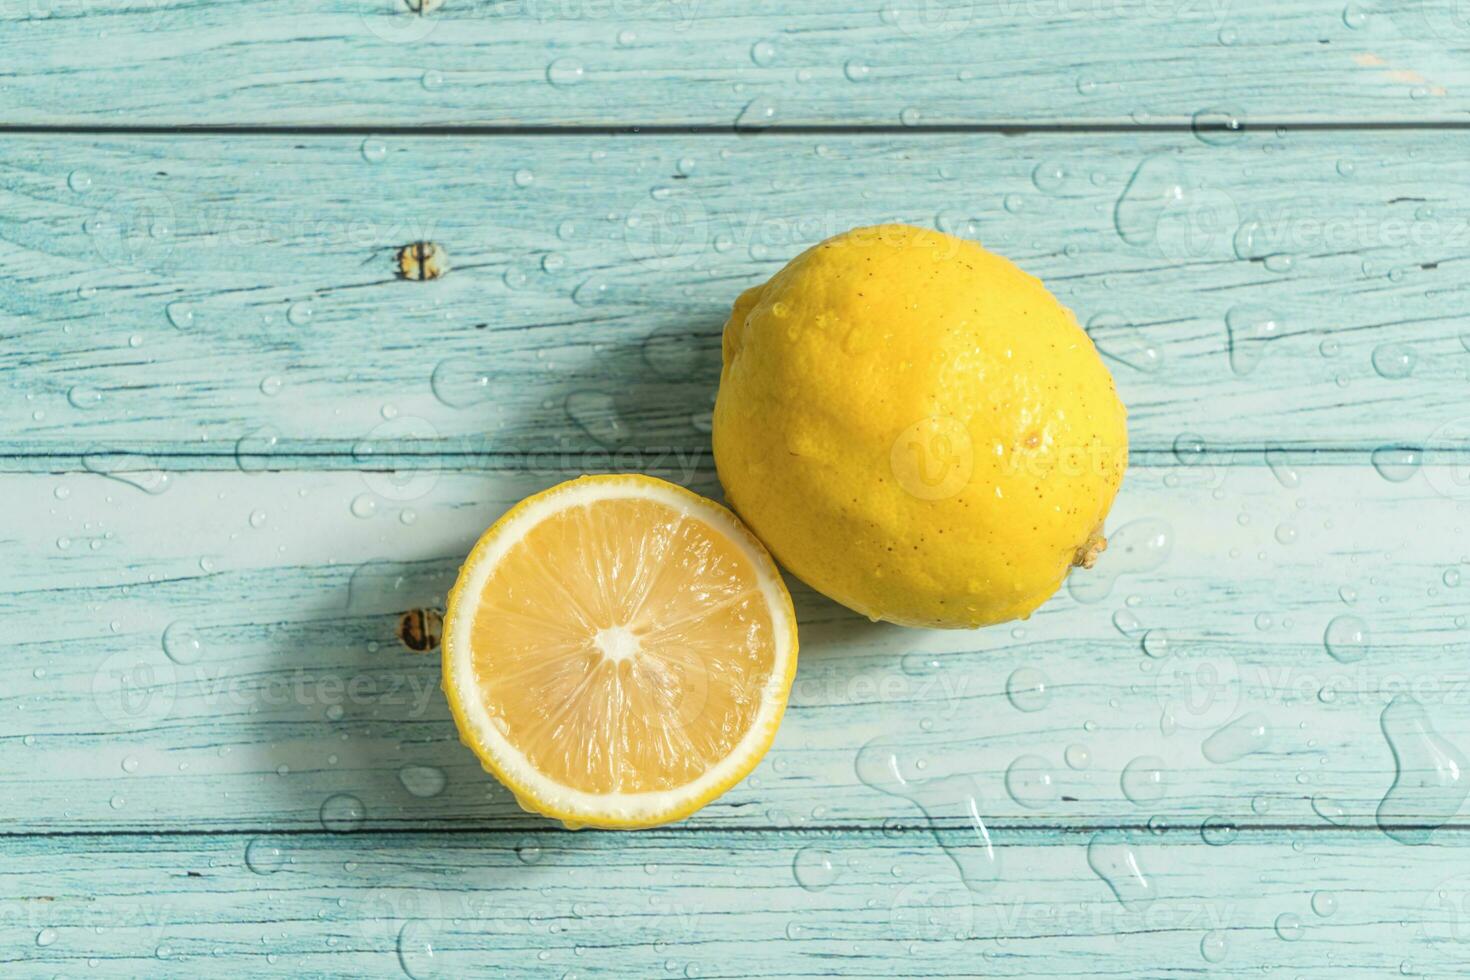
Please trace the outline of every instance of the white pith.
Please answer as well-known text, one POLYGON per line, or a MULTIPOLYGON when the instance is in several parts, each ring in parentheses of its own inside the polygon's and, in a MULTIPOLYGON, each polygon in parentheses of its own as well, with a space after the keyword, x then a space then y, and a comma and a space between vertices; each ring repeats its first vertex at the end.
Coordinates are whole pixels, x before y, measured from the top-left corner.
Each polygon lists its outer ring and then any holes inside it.
MULTIPOLYGON (((571 822, 654 822, 682 811, 691 800, 705 798, 737 780, 752 768, 772 738, 783 709, 791 663, 793 626, 775 566, 726 511, 667 486, 633 480, 575 482, 529 503, 461 573, 449 616, 458 623, 471 624, 481 596, 498 563, 530 529, 560 510, 601 501, 628 498, 656 501, 686 518, 702 522, 733 542, 755 571, 758 589, 771 619, 774 650, 772 669, 762 690, 761 703, 749 729, 730 753, 694 780, 669 790, 638 793, 589 793, 548 778, 507 741, 487 711, 474 675, 469 629, 456 629, 446 639, 452 691, 468 730, 463 734, 501 770, 506 780, 571 822)), ((630 632, 616 627, 601 631, 593 642, 608 658, 617 660, 636 655, 637 641, 630 632)))

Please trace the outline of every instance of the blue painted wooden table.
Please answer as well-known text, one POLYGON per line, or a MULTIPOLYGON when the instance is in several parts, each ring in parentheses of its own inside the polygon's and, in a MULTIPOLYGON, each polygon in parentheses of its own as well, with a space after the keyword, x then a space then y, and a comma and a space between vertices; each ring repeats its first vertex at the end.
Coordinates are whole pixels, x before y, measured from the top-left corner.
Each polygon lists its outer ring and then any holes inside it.
POLYGON ((329 0, 307 7, 278 0, 15 0, 0 6, 0 607, 7 615, 0 722, 0 962, 4 976, 1024 977, 1463 975, 1470 955, 1470 666, 1470 156, 1470 25, 1452 0, 944 0, 759 0, 329 0), (685 823, 642 833, 568 832, 523 812, 456 741, 433 656, 410 627, 432 617, 470 542, 515 500, 581 471, 643 470, 717 496, 708 439, 722 322, 733 298, 808 245, 849 226, 894 218, 981 240, 1046 280, 1089 328, 1129 403, 1134 462, 1109 526, 1116 547, 1028 622, 965 634, 877 627, 796 586, 803 658, 780 738, 754 775, 685 823), (400 249, 433 242, 443 275, 422 277, 400 249))

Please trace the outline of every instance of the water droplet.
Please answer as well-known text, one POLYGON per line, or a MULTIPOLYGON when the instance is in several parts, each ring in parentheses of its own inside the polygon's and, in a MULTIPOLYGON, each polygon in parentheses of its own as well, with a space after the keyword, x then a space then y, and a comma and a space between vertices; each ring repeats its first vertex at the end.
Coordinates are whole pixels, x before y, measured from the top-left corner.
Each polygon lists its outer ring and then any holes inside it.
POLYGON ((37 946, 45 947, 53 944, 57 938, 57 933, 55 929, 47 927, 40 930, 36 935, 35 942, 37 946))
POLYGON ((262 394, 268 397, 273 397, 281 391, 284 382, 278 377, 273 375, 267 377, 262 380, 259 387, 262 394))
POLYGON ((1244 132, 1242 121, 1237 115, 1223 110, 1213 109, 1204 109, 1192 114, 1191 127, 1194 134, 1201 142, 1212 145, 1228 145, 1237 141, 1244 132))
POLYGON ((882 736, 866 744, 859 752, 855 766, 857 777, 873 789, 911 801, 923 812, 936 839, 955 865, 966 887, 977 892, 990 889, 999 880, 998 857, 983 818, 982 796, 975 778, 968 776, 924 780, 917 777, 919 760, 911 760, 904 745, 888 742, 882 736), (955 828, 939 832, 935 823, 940 820, 955 828), (952 845, 957 834, 960 839, 952 845))
POLYGON ((310 323, 314 315, 314 309, 309 302, 302 301, 291 304, 288 308, 286 315, 288 322, 295 326, 304 326, 310 323))
POLYGON ((1343 8, 1342 19, 1344 24, 1350 29, 1356 30, 1360 29, 1366 25, 1368 18, 1367 12, 1356 2, 1350 2, 1343 8))
POLYGON ((1245 260, 1256 260, 1263 259, 1272 252, 1267 240, 1267 233, 1259 221, 1249 219, 1240 223, 1233 235, 1232 242, 1233 251, 1238 258, 1245 260))
POLYGON ((204 652, 204 646, 195 626, 185 621, 177 621, 167 626, 162 635, 162 648, 171 661, 181 665, 192 664, 200 660, 204 652))
POLYGON ((350 510, 353 516, 363 519, 372 518, 377 513, 377 501, 372 493, 363 493, 358 495, 351 501, 350 510))
POLYGON ((627 441, 631 434, 619 415, 612 394, 596 391, 573 391, 567 397, 565 406, 568 417, 580 427, 585 433, 604 447, 613 448, 627 441))
POLYGON ((1114 206, 1114 223, 1119 236, 1128 244, 1141 247, 1155 243, 1160 221, 1167 209, 1182 201, 1185 195, 1178 163, 1171 154, 1155 154, 1147 157, 1138 165, 1114 206))
POLYGON ((1120 777, 1120 787, 1125 797, 1137 805, 1147 805, 1157 802, 1163 798, 1167 789, 1167 779, 1163 760, 1156 756, 1141 756, 1130 761, 1124 768, 1120 777))
POLYGON ((758 66, 767 67, 773 64, 777 57, 777 49, 775 44, 768 40, 762 40, 753 45, 750 52, 751 61, 758 66))
POLYGON ((899 116, 900 124, 907 127, 914 127, 920 125, 923 118, 923 114, 921 110, 915 107, 906 107, 900 111, 899 116))
POLYGON ((175 301, 167 305, 165 309, 166 317, 175 328, 183 330, 191 329, 195 324, 196 316, 193 306, 187 302, 175 301))
POLYGON ((1200 949, 1203 959, 1211 963, 1219 963, 1225 959, 1228 951, 1228 945, 1226 933, 1218 930, 1213 930, 1205 934, 1201 940, 1200 949))
POLYGON ((1271 745, 1272 733, 1268 719, 1262 714, 1253 712, 1242 716, 1222 726, 1205 739, 1201 746, 1202 753, 1207 760, 1217 765, 1237 761, 1247 755, 1264 751, 1271 745))
POLYGON ((1381 830, 1389 837, 1406 844, 1428 844, 1434 831, 1454 818, 1470 790, 1470 779, 1466 779, 1467 760, 1460 750, 1436 732, 1423 706, 1411 697, 1402 694, 1385 706, 1379 724, 1395 759, 1395 780, 1377 808, 1376 819, 1381 830))
POLYGON ((397 952, 401 968, 411 980, 428 980, 439 975, 442 959, 438 959, 435 945, 438 941, 437 929, 433 923, 425 920, 413 920, 404 924, 399 933, 397 941, 397 952))
POLYGON ((263 426, 249 431, 237 440, 235 450, 236 462, 239 469, 244 472, 255 472, 268 469, 271 463, 270 458, 276 451, 281 434, 272 426, 263 426))
POLYGON ((1265 458, 1269 469, 1280 485, 1289 489, 1294 489, 1300 486, 1300 475, 1297 469, 1291 464, 1289 452, 1283 448, 1268 446, 1265 451, 1265 458))
POLYGON ((1274 313, 1267 308, 1256 305, 1240 305, 1231 308, 1226 315, 1226 323, 1229 342, 1230 362, 1233 371, 1238 375, 1248 375, 1258 365, 1265 353, 1267 344, 1281 336, 1281 323, 1274 313))
POLYGON ((86 385, 78 385, 70 388, 67 393, 67 400, 73 407, 84 410, 89 410, 97 407, 103 402, 103 395, 101 391, 86 385))
POLYGON ((906 673, 912 676, 925 676, 940 668, 940 661, 934 654, 923 652, 909 652, 902 657, 900 663, 901 669, 906 673))
POLYGON ((1028 808, 1037 809, 1048 806, 1057 800, 1059 793, 1051 768, 1044 758, 1034 755, 1023 755, 1014 760, 1006 770, 1005 785, 1008 793, 1017 803, 1028 808))
POLYGON ((524 837, 516 844, 516 852, 518 860, 524 864, 536 864, 541 858, 543 853, 540 845, 534 838, 524 837))
POLYGON ((1146 655, 1155 659, 1161 659, 1171 654, 1170 635, 1167 631, 1160 629, 1154 629, 1146 632, 1143 636, 1141 646, 1146 655))
POLYGON ((1311 806, 1315 813, 1326 822, 1336 825, 1346 825, 1350 823, 1347 808, 1339 802, 1323 796, 1314 796, 1311 801, 1311 806))
POLYGON ((820 891, 830 886, 837 880, 839 873, 835 856, 831 851, 815 846, 806 846, 797 851, 793 861, 793 875, 798 884, 808 891, 820 891))
POLYGON ((323 803, 319 812, 322 827, 329 832, 338 833, 348 833, 358 830, 364 821, 365 811, 361 800, 349 794, 336 794, 327 798, 323 803))
POLYGON ((1338 900, 1334 894, 1326 891, 1315 891, 1311 897, 1311 906, 1314 913, 1318 916, 1324 918, 1331 917, 1338 910, 1338 900))
POLYGON ((1139 574, 1156 570, 1166 562, 1172 550, 1173 537, 1172 528, 1161 519, 1145 518, 1128 523, 1111 535, 1106 549, 1092 570, 1074 569, 1067 579, 1069 593, 1075 600, 1085 603, 1099 602, 1109 595, 1117 579, 1126 574, 1139 574))
POLYGON ((533 171, 525 168, 520 168, 513 175, 513 182, 516 187, 524 189, 531 186, 535 181, 535 176, 533 171))
POLYGON ((1045 160, 1038 164, 1032 171, 1032 183, 1037 189, 1046 194, 1061 197, 1071 191, 1085 188, 1080 175, 1075 173, 1063 162, 1056 160, 1045 160))
POLYGON ((267 523, 268 517, 267 513, 263 510, 258 509, 251 512, 248 519, 249 525, 253 528, 260 529, 267 523))
POLYGON ((746 104, 735 120, 734 126, 737 131, 744 130, 748 131, 764 129, 772 125, 776 120, 778 113, 776 105, 771 101, 762 98, 753 100, 746 104))
POLYGON ((1443 573, 1441 579, 1445 586, 1451 588, 1457 588, 1461 583, 1461 574, 1457 568, 1448 568, 1443 573))
POLYGON ((442 88, 444 84, 444 76, 440 71, 431 69, 424 72, 420 79, 422 87, 426 90, 433 91, 442 88))
POLYGON ((1090 752, 1086 746, 1074 743, 1067 746, 1064 752, 1064 760, 1069 768, 1080 771, 1090 768, 1091 762, 1090 752))
POLYGON ((136 758, 130 757, 125 757, 120 764, 124 772, 131 774, 136 772, 139 767, 139 762, 136 758))
POLYGON ((1110 888, 1121 905, 1130 910, 1140 910, 1147 907, 1155 897, 1154 889, 1140 864, 1137 853, 1125 833, 1118 830, 1106 830, 1095 834, 1088 843, 1087 860, 1094 873, 1110 888))
POLYGON ((446 773, 437 767, 415 765, 405 767, 399 771, 400 782, 411 795, 421 798, 430 798, 438 796, 444 789, 447 783, 446 773))
POLYGON ((1213 846, 1224 846, 1234 842, 1238 835, 1238 828, 1235 823, 1224 817, 1212 816, 1203 821, 1201 827, 1201 835, 1206 844, 1213 846))
POLYGON ((248 843, 245 852, 245 864, 253 871, 259 874, 272 874, 281 870, 287 863, 285 852, 276 842, 267 838, 255 838, 248 843))
POLYGON ((1275 932, 1282 940, 1295 942, 1300 939, 1303 933, 1303 927, 1299 916, 1290 912, 1280 914, 1276 919, 1274 925, 1275 932))
POLYGON ((452 408, 466 408, 487 401, 491 395, 491 381, 489 375, 470 364, 462 357, 451 357, 440 362, 435 368, 431 377, 431 389, 436 398, 445 405, 452 408))
POLYGON ((553 85, 561 87, 576 85, 584 79, 585 71, 583 64, 578 60, 571 58, 559 58, 549 64, 546 71, 547 80, 553 85))
POLYGON ((1089 319, 1085 330, 1101 354, 1146 374, 1156 374, 1164 365, 1163 350, 1153 340, 1145 330, 1117 313, 1109 312, 1100 312, 1089 319))
POLYGON ((600 276, 594 276, 579 284, 574 290, 572 296, 575 303, 585 307, 595 307, 607 301, 611 293, 612 286, 608 280, 600 276))
POLYGON ((1396 483, 1407 481, 1419 470, 1422 460, 1422 451, 1416 447, 1400 446, 1385 446, 1373 451, 1371 458, 1373 466, 1384 479, 1396 483))
POLYGON ((387 148, 385 143, 378 139, 370 138, 364 140, 361 146, 361 154, 365 160, 371 163, 378 163, 384 160, 387 154, 387 148))
POLYGON ((92 178, 87 172, 80 170, 75 170, 68 175, 67 182, 68 187, 74 192, 80 194, 88 192, 92 186, 92 178))
POLYGON ((1342 663, 1352 663, 1364 658, 1369 651, 1370 638, 1369 629, 1365 621, 1355 615, 1344 614, 1331 619, 1324 632, 1324 644, 1327 651, 1333 658, 1342 663))
POLYGON ((1379 345, 1372 351, 1372 363, 1376 372, 1385 379, 1397 380, 1411 375, 1417 363, 1417 356, 1411 347, 1402 344, 1388 343, 1379 345))
POLYGON ((166 491, 172 482, 170 475, 158 469, 151 458, 140 454, 124 453, 97 452, 83 455, 83 466, 89 471, 127 484, 152 495, 157 495, 166 491))
POLYGON ((1132 610, 1125 608, 1117 610, 1113 615, 1112 621, 1116 629, 1125 636, 1130 637, 1140 636, 1144 631, 1142 623, 1132 610))
POLYGON ((858 82, 867 80, 871 74, 871 67, 859 59, 849 59, 844 66, 844 75, 849 81, 858 82))
POLYGON ((1022 712, 1034 712, 1043 710, 1051 701, 1050 683, 1046 676, 1038 669, 1033 667, 1019 667, 1009 675, 1006 684, 1006 694, 1012 705, 1022 712))

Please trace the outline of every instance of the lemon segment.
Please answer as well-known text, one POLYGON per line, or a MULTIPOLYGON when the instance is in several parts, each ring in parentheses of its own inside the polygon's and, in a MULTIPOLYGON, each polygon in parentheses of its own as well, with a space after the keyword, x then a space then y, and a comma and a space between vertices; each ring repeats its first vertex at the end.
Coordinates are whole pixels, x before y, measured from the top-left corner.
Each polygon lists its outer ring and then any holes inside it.
POLYGON ((784 710, 796 664, 798 643, 790 597, 769 554, 728 510, 683 488, 646 476, 596 476, 566 482, 519 503, 479 539, 449 596, 443 646, 445 691, 463 740, 528 810, 558 818, 569 826, 642 827, 684 818, 746 776, 769 748, 784 710))

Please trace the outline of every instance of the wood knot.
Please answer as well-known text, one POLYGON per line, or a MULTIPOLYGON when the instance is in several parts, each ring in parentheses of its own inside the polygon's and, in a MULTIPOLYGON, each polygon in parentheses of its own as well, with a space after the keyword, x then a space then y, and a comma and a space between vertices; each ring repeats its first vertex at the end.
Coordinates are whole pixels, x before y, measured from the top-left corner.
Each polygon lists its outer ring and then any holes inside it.
POLYGON ((442 612, 436 609, 421 608, 407 611, 402 614, 398 623, 397 634, 404 646, 411 651, 418 653, 425 653, 436 649, 441 644, 443 623, 442 612))
POLYGON ((435 243, 420 241, 403 246, 397 253, 398 274, 401 279, 416 281, 432 280, 439 278, 447 272, 449 268, 447 257, 443 248, 435 243))

